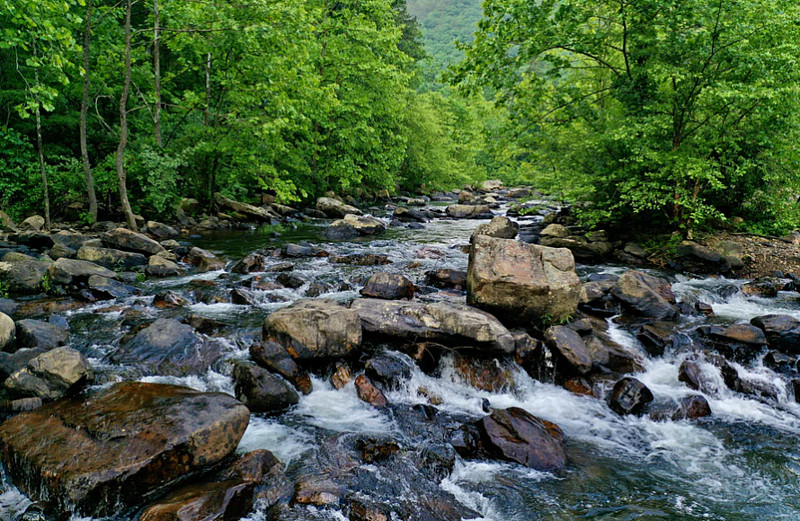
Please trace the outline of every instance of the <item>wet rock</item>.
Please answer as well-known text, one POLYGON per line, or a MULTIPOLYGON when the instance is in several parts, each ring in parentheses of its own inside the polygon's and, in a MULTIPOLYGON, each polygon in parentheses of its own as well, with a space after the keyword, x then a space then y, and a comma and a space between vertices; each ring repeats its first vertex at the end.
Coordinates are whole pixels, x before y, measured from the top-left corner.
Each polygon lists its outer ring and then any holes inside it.
POLYGON ((109 248, 139 253, 147 255, 154 255, 165 251, 164 247, 154 240, 140 233, 134 232, 125 228, 118 228, 101 236, 103 243, 109 248))
POLYGON ((785 353, 794 354, 800 354, 800 321, 790 316, 784 315, 767 315, 765 316, 753 318, 750 323, 763 331, 770 347, 785 353))
POLYGON ((16 322, 16 343, 17 347, 40 347, 46 349, 50 349, 65 345, 68 338, 68 330, 64 327, 54 323, 41 321, 37 320, 25 319, 16 322))
POLYGON ((547 346, 563 360, 567 363, 569 367, 580 374, 586 374, 592 370, 592 357, 583 340, 579 334, 573 330, 565 326, 554 326, 547 329, 545 333, 545 342, 547 346))
POLYGON ((292 501, 299 504, 307 505, 324 506, 338 503, 345 492, 345 488, 336 483, 325 475, 317 476, 301 476, 295 484, 295 492, 292 501))
POLYGON ((503 216, 496 216, 488 223, 480 224, 472 234, 472 240, 475 236, 482 235, 486 235, 492 237, 506 239, 514 239, 517 235, 519 229, 519 225, 507 217, 503 216))
POLYGON ((171 290, 166 290, 155 295, 153 301, 153 306, 160 309, 172 309, 181 307, 187 305, 189 302, 180 294, 171 290))
POLYGON ((7 378, 4 385, 14 397, 36 397, 46 400, 53 400, 74 391, 93 378, 92 368, 83 356, 76 350, 66 347, 60 347, 40 354, 28 362, 25 367, 20 369, 7 378))
POLYGON ((677 316, 678 311, 675 305, 676 300, 671 289, 671 285, 667 280, 649 275, 639 271, 628 271, 619 278, 611 292, 614 296, 640 315, 657 319, 671 319, 677 316))
POLYGON ((378 337, 401 339, 416 341, 423 340, 435 341, 456 347, 467 346, 489 353, 510 354, 515 349, 514 339, 510 332, 493 316, 470 307, 442 302, 426 303, 403 301, 388 301, 362 298, 354 300, 349 308, 359 316, 365 333, 378 337))
POLYGON ((293 273, 287 272, 283 272, 278 275, 276 281, 283 286, 288 288, 295 289, 302 287, 307 281, 302 277, 293 273))
POLYGON ((300 369, 296 363, 291 357, 284 347, 274 342, 266 341, 252 344, 249 349, 250 356, 257 364, 272 372, 279 374, 294 384, 297 389, 304 394, 309 394, 312 389, 312 384, 308 373, 300 369))
POLYGON ((710 416, 712 413, 710 406, 706 398, 700 395, 692 395, 680 399, 679 404, 679 409, 673 414, 672 419, 674 421, 689 419, 695 419, 703 417, 710 416))
POLYGON ((252 306, 256 304, 256 299, 254 294, 250 291, 243 288, 234 288, 231 292, 231 302, 235 304, 242 305, 248 305, 252 306))
POLYGON ((251 412, 272 414, 282 412, 299 402, 298 393, 282 378, 269 372, 265 369, 253 364, 238 362, 234 367, 233 376, 236 397, 249 408, 251 412))
POLYGON ((365 375, 372 381, 382 385, 387 388, 394 388, 399 386, 411 377, 412 366, 407 358, 402 358, 396 355, 388 353, 382 353, 368 360, 365 364, 365 375))
POLYGON ((359 439, 355 445, 361 452, 361 460, 367 463, 383 462, 390 458, 400 450, 400 446, 392 440, 368 439, 359 439))
POLYGON ((348 364, 343 361, 337 361, 330 379, 333 386, 337 390, 345 387, 353 378, 352 372, 348 364))
POLYGON ((11 253, 5 255, 0 263, 0 283, 10 291, 28 293, 39 291, 43 279, 51 263, 37 260, 31 257, 25 256, 21 258, 10 258, 11 253))
POLYGON ((304 244, 287 244, 281 250, 281 256, 288 258, 321 257, 328 257, 330 253, 320 248, 315 246, 304 244))
POLYGON ((97 299, 102 300, 126 298, 138 292, 136 288, 110 278, 97 275, 91 275, 87 281, 87 286, 92 295, 97 299))
POLYGON ((212 334, 229 327, 226 323, 217 320, 192 313, 182 318, 181 321, 189 325, 199 332, 205 334, 212 334))
POLYGON ((776 387, 770 383, 741 376, 738 371, 733 365, 727 363, 722 366, 720 371, 726 386, 733 391, 748 395, 775 400, 777 400, 780 393, 776 387))
POLYGON ((641 415, 649 403, 653 401, 653 393, 642 382, 634 378, 626 377, 616 382, 612 390, 609 399, 609 405, 612 410, 618 414, 623 415, 641 415))
POLYGON ((59 259, 49 267, 48 272, 51 280, 54 284, 67 285, 85 284, 91 276, 98 276, 110 279, 117 279, 118 275, 114 272, 108 269, 88 261, 63 258, 59 259))
POLYGON ((15 345, 16 331, 16 326, 13 320, 7 315, 1 312, 0 313, 0 352, 5 351, 12 351, 15 345))
POLYGON ((343 219, 335 221, 326 229, 326 237, 334 240, 354 238, 360 236, 373 236, 383 233, 386 229, 386 225, 381 221, 373 217, 361 216, 351 214, 347 214, 343 219))
POLYGON ((661 321, 656 322, 642 326, 637 333, 637 338, 651 356, 662 356, 667 349, 673 349, 678 347, 684 342, 676 330, 677 323, 673 322, 661 321))
POLYGON ((77 255, 78 259, 91 262, 113 270, 129 270, 136 267, 147 265, 148 261, 147 257, 142 254, 107 248, 96 247, 84 245, 78 250, 77 255))
POLYGON ((563 468, 567 462, 563 434, 560 428, 552 423, 538 418, 519 408, 513 408, 495 410, 477 423, 484 447, 497 457, 516 462, 539 471, 553 471, 563 468))
POLYGON ((362 338, 361 321, 357 311, 346 308, 331 300, 325 299, 302 299, 287 307, 276 311, 265 319, 263 327, 264 340, 276 342, 284 347, 295 360, 346 356, 360 347, 362 338))
POLYGON ((247 220, 251 220, 259 222, 270 222, 274 219, 279 219, 280 215, 272 211, 272 210, 233 200, 218 192, 214 194, 214 202, 221 208, 228 209, 242 216, 247 220))
POLYGON ((148 264, 145 270, 145 274, 149 277, 162 278, 179 276, 183 274, 183 270, 174 262, 158 255, 154 255, 149 258, 148 264))
POLYGON ((55 514, 74 512, 95 517, 112 516, 146 503, 164 492, 185 476, 199 471, 222 460, 235 450, 249 421, 248 409, 231 397, 221 393, 201 393, 187 388, 169 385, 126 382, 114 385, 89 398, 79 397, 64 399, 12 418, 0 426, 0 457, 15 484, 33 500, 43 500, 55 514))
POLYGON ((465 289, 467 281, 467 272, 464 270, 451 269, 445 268, 429 271, 425 273, 425 279, 426 283, 432 286, 445 289, 465 289))
POLYGON ((197 247, 192 247, 190 250, 186 260, 191 264, 197 267, 199 272, 207 272, 221 270, 225 269, 226 263, 221 259, 212 253, 197 247))
POLYGON ((697 362, 690 360, 684 360, 679 367, 678 380, 686 384, 691 389, 696 390, 700 390, 702 381, 702 370, 697 362))
POLYGON ((528 325, 532 322, 561 321, 575 313, 580 295, 581 284, 575 272, 574 258, 568 250, 547 248, 511 240, 477 236, 470 250, 467 280, 467 298, 469 304, 493 313, 509 322, 528 325))
POLYGON ((346 215, 351 214, 358 216, 362 215, 362 212, 357 208, 330 197, 321 197, 317 199, 316 205, 316 209, 324 213, 329 217, 334 218, 344 218, 346 215))
POLYGON ((146 375, 181 376, 205 373, 213 363, 221 357, 221 346, 216 342, 203 340, 189 325, 180 323, 176 320, 161 318, 137 333, 131 340, 121 346, 109 358, 112 363, 130 365, 146 375))
POLYGON ((763 278, 744 284, 741 289, 745 295, 766 298, 775 298, 783 288, 783 284, 771 278, 763 278))
POLYGON ((368 266, 385 265, 393 262, 386 255, 372 254, 352 254, 354 255, 342 256, 334 256, 330 257, 330 263, 364 266, 368 266))
POLYGON ((35 215, 27 218, 19 224, 19 229, 22 231, 41 231, 45 224, 45 219, 39 215, 35 215))
POLYGON ((270 489, 275 481, 280 481, 282 467, 276 458, 268 450, 256 450, 240 457, 226 469, 201 482, 182 486, 148 506, 138 517, 138 521, 220 521, 237 520, 244 517, 251 512, 256 498, 264 493, 259 490, 268 481, 270 489))
POLYGON ((770 351, 764 357, 763 362, 765 366, 779 373, 790 374, 794 373, 796 365, 796 359, 778 351, 770 351))
POLYGON ((358 397, 363 401, 378 408, 383 408, 388 406, 388 401, 384 395, 369 379, 369 378, 362 374, 357 376, 355 379, 355 386, 358 397))
POLYGON ((427 214, 419 210, 401 207, 395 209, 393 215, 393 219, 399 220, 401 222, 407 223, 411 222, 424 223, 428 221, 429 217, 427 214))
POLYGON ((412 281, 402 275, 384 272, 378 272, 370 277, 365 286, 360 292, 362 296, 369 298, 375 298, 389 300, 412 299, 414 295, 415 287, 412 281))
POLYGON ((266 258, 262 255, 258 253, 251 253, 236 263, 231 269, 231 273, 246 274, 256 272, 262 272, 266 271, 266 258))
POLYGON ((453 354, 453 364, 456 374, 471 386, 477 389, 490 392, 512 391, 516 389, 513 365, 507 360, 476 358, 453 354))
POLYGON ((767 344, 766 336, 762 330, 749 324, 735 324, 729 327, 713 326, 701 326, 697 331, 707 337, 706 343, 725 357, 746 363, 752 361, 763 351, 767 344))
POLYGON ((447 207, 446 212, 448 216, 457 219, 477 219, 492 218, 493 216, 488 205, 475 205, 455 204, 447 207))

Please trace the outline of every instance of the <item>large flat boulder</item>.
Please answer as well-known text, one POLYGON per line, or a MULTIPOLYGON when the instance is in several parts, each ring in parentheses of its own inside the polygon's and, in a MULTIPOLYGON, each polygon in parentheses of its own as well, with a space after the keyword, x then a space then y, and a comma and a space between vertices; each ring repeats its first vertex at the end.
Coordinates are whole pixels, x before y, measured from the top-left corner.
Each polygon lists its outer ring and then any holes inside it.
POLYGON ((205 373, 209 367, 222 356, 221 346, 213 340, 206 340, 196 333, 190 325, 181 323, 174 319, 159 319, 137 333, 131 340, 124 344, 108 358, 111 362, 135 367, 146 375, 159 375, 180 376, 205 373))
POLYGON ((362 337, 361 322, 357 312, 347 308, 332 300, 326 299, 302 299, 287 307, 276 311, 266 318, 263 325, 264 341, 273 341, 283 346, 294 359, 308 359, 346 356, 361 346, 362 337))
POLYGON ((144 504, 171 488, 182 479, 221 461, 235 450, 248 424, 249 412, 246 407, 229 395, 218 393, 203 393, 179 386, 125 381, 89 397, 66 398, 12 418, 0 426, 0 458, 14 484, 34 500, 43 502, 49 510, 60 515, 69 512, 96 517, 114 516, 144 504))
POLYGON ((477 205, 456 204, 446 207, 446 214, 450 217, 456 219, 478 219, 491 218, 492 214, 488 205, 477 205))
POLYGON ((279 219, 281 216, 269 209, 258 207, 250 204, 239 202, 225 196, 220 193, 214 193, 214 201, 222 208, 231 210, 239 214, 248 219, 265 222, 269 222, 273 219, 279 219))
POLYGON ((156 241, 140 233, 134 232, 125 228, 116 228, 116 229, 103 235, 102 240, 105 245, 110 248, 149 255, 155 255, 166 250, 156 241))
POLYGON ((477 423, 484 447, 496 457, 516 462, 539 471, 553 471, 564 467, 567 462, 563 433, 559 427, 552 423, 538 418, 519 408, 497 409, 477 423))
POLYGON ((494 314, 504 322, 527 325, 531 323, 562 322, 575 313, 581 295, 581 284, 576 273, 573 255, 569 250, 544 247, 507 239, 492 238, 483 234, 474 237, 470 250, 467 278, 467 298, 469 304, 494 314))
POLYGON ((365 333, 377 337, 416 341, 421 340, 433 341, 456 347, 464 347, 496 353, 507 354, 513 352, 515 344, 512 334, 494 317, 489 314, 467 306, 441 302, 427 303, 408 301, 395 301, 364 298, 352 301, 350 308, 358 314, 365 333))
POLYGON ((64 258, 60 258, 48 268, 48 273, 53 283, 57 284, 66 285, 82 283, 86 283, 90 277, 95 276, 104 277, 108 279, 114 279, 118 278, 117 273, 90 261, 64 258))
POLYGON ((362 214, 361 210, 353 206, 344 203, 336 199, 329 197, 321 197, 317 199, 316 205, 316 209, 324 213, 329 217, 336 218, 344 218, 346 215, 351 214, 358 216, 362 214))
POLYGON ((118 269, 129 270, 134 267, 147 265, 148 261, 147 257, 140 253, 129 252, 108 248, 96 247, 85 245, 77 251, 77 258, 81 260, 92 262, 111 269, 118 269))
POLYGON ((16 292, 27 293, 39 291, 43 279, 49 267, 50 263, 32 258, 24 255, 13 256, 10 252, 3 257, 3 261, 0 264, 0 281, 6 289, 16 292))
POLYGON ((649 318, 662 319, 670 319, 678 316, 678 310, 675 304, 676 300, 671 288, 671 284, 665 279, 653 276, 640 271, 633 270, 625 273, 618 279, 611 291, 614 297, 621 301, 638 314, 649 318))

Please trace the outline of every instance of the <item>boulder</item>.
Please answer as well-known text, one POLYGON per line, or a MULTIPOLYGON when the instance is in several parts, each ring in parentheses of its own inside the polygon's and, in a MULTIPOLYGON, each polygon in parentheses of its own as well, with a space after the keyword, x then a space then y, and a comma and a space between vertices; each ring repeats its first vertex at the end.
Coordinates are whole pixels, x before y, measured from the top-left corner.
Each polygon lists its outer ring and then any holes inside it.
POLYGON ((16 326, 13 320, 7 315, 1 312, 0 313, 0 352, 13 350, 15 344, 16 330, 16 326))
POLYGON ((381 353, 370 359, 365 363, 365 374, 370 380, 388 388, 398 387, 401 383, 409 379, 412 373, 412 364, 408 358, 402 358, 397 355, 389 353, 381 353))
POLYGON ((206 341, 198 335, 190 325, 183 324, 173 319, 161 318, 137 333, 131 340, 121 346, 109 358, 111 362, 135 367, 146 375, 181 376, 205 373, 213 363, 221 357, 221 347, 217 342, 206 341))
POLYGON ((59 243, 55 243, 53 247, 48 251, 48 255, 51 259, 56 260, 60 258, 75 258, 77 254, 76 250, 70 248, 63 244, 59 243))
POLYGON ((489 311, 507 322, 528 325, 532 322, 563 322, 576 311, 581 292, 581 284, 575 271, 574 258, 568 250, 549 248, 506 239, 499 239, 486 236, 476 236, 470 249, 467 277, 467 300, 470 305, 489 311))
POLYGON ((383 408, 388 406, 388 401, 382 391, 375 386, 366 375, 361 374, 356 377, 354 382, 358 398, 363 401, 378 408, 383 408))
POLYGON ((319 257, 328 257, 329 253, 321 248, 308 244, 288 244, 282 247, 281 252, 281 257, 292 258, 319 257))
POLYGON ((4 212, 0 210, 0 230, 3 230, 11 232, 15 232, 19 231, 18 227, 17 227, 12 219, 4 212))
POLYGON ((8 352, 0 352, 0 381, 4 381, 10 376, 16 372, 26 367, 29 362, 47 350, 40 348, 23 348, 17 350, 12 353, 8 352))
POLYGON ((234 367, 233 376, 236 397, 247 406, 251 412, 273 414, 282 412, 299 402, 298 393, 281 377, 271 373, 265 369, 253 364, 238 362, 234 367))
POLYGON ((425 282, 432 286, 445 289, 465 289, 467 280, 467 272, 463 270, 445 268, 425 272, 425 282))
POLYGON ((183 274, 184 272, 177 263, 160 256, 154 255, 149 258, 147 267, 145 269, 145 274, 150 277, 161 278, 178 276, 183 274))
POLYGON ((274 342, 266 341, 251 344, 249 351, 251 359, 259 365, 272 372, 282 376, 294 384, 297 389, 304 394, 309 394, 312 389, 312 384, 308 373, 300 369, 297 364, 284 347, 274 342))
POLYGON ((330 380, 334 388, 338 390, 343 388, 353 379, 352 370, 346 362, 340 360, 336 362, 330 380))
POLYGON ((49 267, 48 272, 50 279, 54 284, 69 285, 85 284, 91 276, 98 276, 110 279, 118 279, 118 274, 106 268, 85 260, 81 260, 62 258, 59 259, 49 267))
POLYGON ((554 224, 556 223, 547 225, 541 232, 540 236, 544 238, 565 238, 569 236, 571 232, 568 228, 560 224, 554 224))
POLYGON ((16 326, 16 345, 19 347, 40 347, 46 349, 50 349, 61 346, 66 344, 68 337, 68 332, 67 328, 55 323, 29 319, 17 321, 16 326))
POLYGON ((361 346, 362 337, 361 322, 358 312, 347 308, 334 301, 327 299, 304 299, 296 302, 290 306, 277 310, 266 318, 263 325, 264 341, 273 341, 283 346, 292 357, 297 360, 321 358, 334 358, 346 356, 361 346))
POLYGON ((91 275, 88 279, 86 284, 93 297, 99 300, 107 300, 112 299, 125 298, 137 293, 137 289, 134 287, 110 278, 97 275, 91 275))
POLYGON ((336 199, 329 197, 321 197, 317 199, 316 205, 316 209, 324 213, 329 217, 334 218, 343 218, 349 214, 353 214, 357 216, 362 215, 362 213, 359 209, 344 203, 336 199))
POLYGON ((449 217, 456 219, 479 219, 492 218, 493 215, 488 205, 475 205, 455 204, 447 207, 446 212, 449 217))
POLYGON ((267 260, 265 256, 258 253, 251 253, 236 263, 231 269, 231 273, 245 274, 257 272, 263 272, 267 270, 266 263, 267 260))
POLYGON ((625 377, 615 383, 609 398, 609 405, 612 410, 618 414, 623 415, 640 415, 644 412, 645 408, 654 398, 652 392, 640 381, 631 377, 625 377))
POLYGON ((147 221, 146 227, 149 234, 161 240, 177 238, 181 235, 179 230, 166 224, 154 221, 147 221))
POLYGON ((645 317, 666 320, 674 318, 678 315, 678 310, 675 305, 676 299, 671 289, 671 285, 667 280, 633 270, 622 275, 611 290, 614 297, 621 301, 638 314, 645 317))
POLYGON ((441 302, 425 303, 409 301, 392 301, 360 298, 353 301, 350 308, 359 317, 365 333, 374 337, 406 340, 413 341, 424 340, 440 342, 453 347, 469 347, 489 353, 508 354, 514 352, 515 344, 513 336, 497 319, 485 312, 466 306, 441 302))
POLYGON ((493 191, 500 190, 505 186, 501 180, 485 180, 481 185, 481 191, 493 191))
POLYGON ((147 503, 171 488, 183 478, 203 470, 233 454, 248 424, 250 412, 230 395, 219 393, 202 393, 183 387, 161 384, 126 382, 113 385, 90 397, 80 396, 66 398, 12 418, 0 426, 0 458, 13 482, 34 501, 43 501, 55 515, 73 512, 83 516, 114 516, 147 503))
POLYGON ((304 277, 290 272, 284 272, 279 274, 276 278, 276 282, 280 284, 285 287, 293 289, 297 289, 303 286, 307 281, 304 277))
POLYGON ((147 257, 142 254, 107 248, 95 247, 84 245, 78 250, 77 255, 78 259, 95 263, 110 269, 114 269, 129 270, 136 267, 147 265, 148 261, 147 257))
POLYGON ((753 318, 750 323, 763 331, 768 342, 771 348, 790 354, 800 354, 800 321, 790 316, 784 315, 767 315, 765 316, 753 318))
POLYGON ((513 239, 517 236, 519 229, 519 225, 507 217, 503 216, 496 216, 488 223, 480 224, 472 234, 472 240, 475 236, 482 235, 486 235, 492 237, 506 239, 513 239))
POLYGON ((0 284, 9 290, 16 292, 22 292, 27 293, 40 291, 41 287, 42 281, 50 265, 48 262, 40 261, 28 256, 21 256, 24 258, 9 258, 11 253, 5 255, 0 263, 0 284))
POLYGON ((221 208, 231 210, 246 219, 261 222, 270 222, 274 219, 280 219, 280 215, 270 209, 259 207, 246 203, 239 202, 225 196, 218 192, 214 194, 214 202, 221 208))
POLYGON ((186 260, 191 264, 197 267, 199 272, 205 272, 216 271, 225 269, 226 264, 225 261, 208 251, 197 247, 192 247, 189 252, 186 260))
POLYGON ((103 234, 102 239, 103 243, 109 248, 116 249, 149 255, 154 255, 166 250, 158 242, 142 234, 123 228, 117 228, 110 232, 103 234))
POLYGON ((586 374, 591 371, 593 363, 591 355, 586 345, 580 335, 573 330, 565 326, 554 326, 547 329, 545 333, 545 344, 575 371, 580 374, 586 374))
POLYGON ((672 419, 674 421, 689 419, 690 420, 710 416, 712 413, 710 406, 706 398, 701 395, 693 395, 684 397, 679 400, 679 409, 673 414, 672 419))
POLYGON ((560 428, 554 424, 536 417, 522 409, 515 407, 496 410, 477 423, 484 447, 496 457, 515 462, 539 471, 551 471, 558 470, 566 466, 567 460, 563 434, 560 428))
POLYGON ((391 300, 408 299, 412 299, 415 291, 415 287, 412 281, 402 275, 384 272, 378 272, 370 277, 361 292, 362 297, 391 300))
POLYGON ((717 326, 702 326, 697 330, 708 339, 704 342, 727 358, 736 360, 743 363, 748 363, 754 360, 767 346, 767 340, 763 331, 755 326, 748 324, 735 324, 727 327, 717 326))
POLYGON ((344 218, 333 222, 326 231, 326 237, 333 240, 342 239, 349 239, 361 236, 371 236, 383 233, 386 229, 386 225, 378 219, 372 217, 347 214, 344 218))
POLYGON ((45 224, 45 219, 37 214, 26 219, 20 223, 19 228, 22 231, 41 231, 45 224))
POLYGON ((406 223, 411 222, 424 223, 428 221, 428 216, 423 212, 419 210, 402 207, 395 208, 392 218, 406 223))
POLYGON ((512 391, 516 390, 514 366, 508 359, 501 359, 477 358, 469 356, 462 356, 455 353, 453 357, 453 365, 456 374, 472 387, 481 390, 495 393, 512 391))
POLYGON ((40 354, 28 362, 25 367, 15 372, 6 379, 4 385, 14 397, 37 397, 43 400, 54 400, 74 391, 87 382, 93 379, 92 368, 86 359, 76 350, 66 347, 60 347, 40 354))

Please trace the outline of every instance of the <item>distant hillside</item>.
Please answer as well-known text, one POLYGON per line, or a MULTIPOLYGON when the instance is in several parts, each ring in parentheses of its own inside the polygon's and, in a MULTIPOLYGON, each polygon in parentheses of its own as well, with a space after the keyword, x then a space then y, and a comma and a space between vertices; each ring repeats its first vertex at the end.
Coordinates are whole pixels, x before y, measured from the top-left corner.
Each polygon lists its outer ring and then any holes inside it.
POLYGON ((423 33, 426 49, 433 57, 438 67, 443 68, 452 63, 460 61, 464 54, 454 46, 454 41, 468 42, 472 41, 476 26, 482 15, 481 0, 407 0, 408 11, 419 20, 423 33))

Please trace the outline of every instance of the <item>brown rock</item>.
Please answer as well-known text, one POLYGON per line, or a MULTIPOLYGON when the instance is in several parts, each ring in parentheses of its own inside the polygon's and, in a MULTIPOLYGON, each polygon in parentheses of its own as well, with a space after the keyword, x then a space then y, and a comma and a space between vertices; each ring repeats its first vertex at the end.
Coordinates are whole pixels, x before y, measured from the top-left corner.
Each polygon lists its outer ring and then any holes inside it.
POLYGON ((356 377, 355 384, 358 397, 363 401, 368 403, 376 407, 381 408, 385 407, 389 404, 383 393, 363 374, 356 377))
POLYGON ((488 416, 479 421, 478 425, 484 445, 490 452, 501 458, 516 462, 531 468, 542 471, 553 471, 564 467, 567 462, 563 434, 560 428, 552 423, 538 418, 519 408, 513 407, 508 409, 495 410, 488 416))

